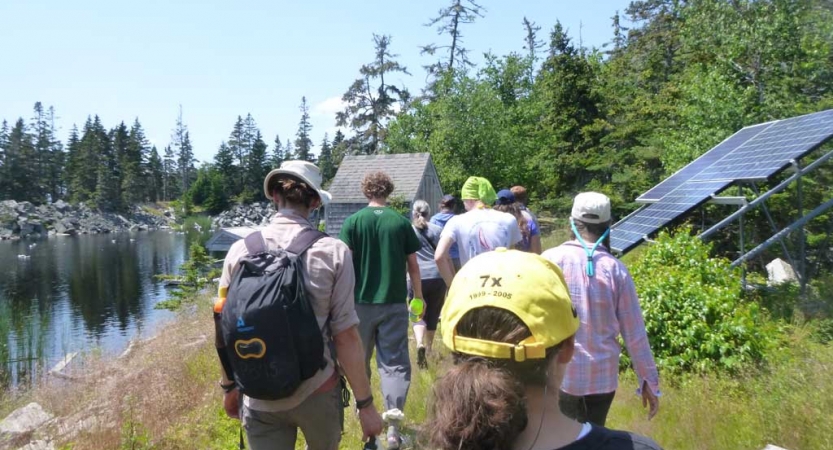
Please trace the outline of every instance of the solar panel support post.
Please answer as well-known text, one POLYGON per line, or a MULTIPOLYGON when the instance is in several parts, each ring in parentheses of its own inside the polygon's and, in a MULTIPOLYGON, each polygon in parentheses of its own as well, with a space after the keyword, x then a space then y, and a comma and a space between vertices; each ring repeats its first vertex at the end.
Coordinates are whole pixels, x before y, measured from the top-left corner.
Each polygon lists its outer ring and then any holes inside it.
POLYGON ((739 210, 727 217, 704 232, 700 234, 700 238, 704 240, 708 238, 718 231, 731 223, 744 213, 762 203, 772 195, 785 189, 790 183, 814 170, 833 156, 833 151, 831 151, 816 160, 792 175, 776 186, 757 198, 753 200, 739 210))
POLYGON ((809 213, 786 228, 783 229, 756 247, 752 250, 731 263, 731 267, 735 267, 750 259, 755 257, 774 243, 780 240, 799 227, 803 226, 808 222, 832 207, 833 207, 833 199, 831 199, 816 208, 809 213))
MULTIPOLYGON (((806 287, 805 270, 806 252, 805 244, 806 238, 803 225, 798 229, 799 249, 799 265, 798 269, 800 286, 800 292, 801 296, 804 296, 806 287)), ((798 217, 800 218, 804 215, 803 206, 803 200, 802 177, 799 177, 796 182, 797 186, 798 217)), ((791 163, 797 173, 801 173, 801 167, 800 162, 796 160, 792 160, 791 163)))
MULTIPOLYGON (((779 230, 775 223, 769 210, 766 204, 764 202, 761 207, 769 223, 773 233, 777 233, 779 230)), ((793 269, 797 267, 794 259, 788 249, 784 240, 781 240, 780 243, 783 252, 789 263, 793 269)), ((754 183, 750 186, 756 197, 761 194, 754 183)))
MULTIPOLYGON (((742 212, 739 219, 739 226, 740 256, 744 255, 745 251, 744 228, 744 217, 742 212)), ((747 285, 746 280, 746 268, 742 266, 741 273, 741 282, 744 287, 747 285)), ((738 195, 743 197, 743 188, 742 183, 738 183, 738 195)), ((743 207, 738 209, 740 211, 743 207)))

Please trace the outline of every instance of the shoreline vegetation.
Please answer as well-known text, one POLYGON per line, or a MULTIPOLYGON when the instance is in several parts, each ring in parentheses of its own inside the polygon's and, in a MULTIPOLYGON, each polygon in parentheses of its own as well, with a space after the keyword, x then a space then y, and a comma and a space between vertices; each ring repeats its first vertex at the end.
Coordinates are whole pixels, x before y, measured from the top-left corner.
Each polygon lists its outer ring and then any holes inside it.
MULTIPOLYGON (((106 357, 93 352, 78 356, 63 368, 62 377, 49 377, 30 389, 0 394, 0 418, 35 401, 51 418, 33 432, 16 435, 0 435, 0 450, 19 448, 29 442, 44 441, 61 450, 108 449, 155 450, 182 449, 237 449, 239 422, 225 417, 217 384, 219 374, 213 342, 211 307, 214 292, 204 292, 184 298, 176 318, 162 325, 152 338, 133 342, 123 354, 106 357)), ((819 341, 817 323, 778 322, 782 333, 759 362, 742 366, 733 372, 718 370, 690 372, 661 369, 662 400, 660 414, 650 423, 634 390, 637 384, 630 370, 624 370, 607 425, 649 435, 668 449, 762 449, 769 443, 791 450, 833 448, 833 438, 827 430, 833 429, 833 346, 819 341)), ((451 362, 440 342, 438 354, 429 359, 429 369, 420 371, 415 364, 404 423, 411 448, 422 448, 419 438, 433 382, 451 362)), ((344 435, 340 448, 360 448, 360 427, 351 407, 346 410, 344 435)), ((566 239, 566 230, 558 229, 544 241, 547 249, 566 239)), ((379 399, 378 377, 373 378, 373 390, 379 399)), ((412 359, 417 356, 412 342, 412 359)), ((304 448, 301 437, 297 448, 304 448)))

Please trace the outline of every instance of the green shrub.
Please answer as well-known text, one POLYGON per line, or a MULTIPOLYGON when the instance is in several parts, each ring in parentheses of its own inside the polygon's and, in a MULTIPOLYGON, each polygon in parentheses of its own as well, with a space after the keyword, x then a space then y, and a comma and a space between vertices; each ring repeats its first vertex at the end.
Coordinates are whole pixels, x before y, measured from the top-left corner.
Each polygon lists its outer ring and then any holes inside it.
POLYGON ((684 229, 672 236, 665 232, 661 233, 655 244, 646 248, 641 259, 634 264, 632 271, 640 298, 649 338, 658 366, 667 371, 689 371, 702 372, 714 370, 736 371, 747 364, 760 361, 768 349, 778 341, 779 331, 776 325, 767 321, 756 303, 744 299, 739 270, 730 268, 729 260, 710 257, 710 246, 690 234, 688 229, 684 229))

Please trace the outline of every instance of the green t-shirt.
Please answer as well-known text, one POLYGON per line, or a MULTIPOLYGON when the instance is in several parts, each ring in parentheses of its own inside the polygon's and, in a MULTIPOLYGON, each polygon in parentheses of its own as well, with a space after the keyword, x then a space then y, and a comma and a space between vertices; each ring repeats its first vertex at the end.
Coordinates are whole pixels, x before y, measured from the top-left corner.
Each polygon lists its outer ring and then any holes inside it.
POLYGON ((387 207, 372 207, 368 206, 346 219, 338 236, 352 251, 352 257, 356 275, 355 294, 355 302, 360 303, 385 304, 405 302, 407 297, 406 270, 407 256, 420 249, 420 242, 408 220, 397 212, 387 207))

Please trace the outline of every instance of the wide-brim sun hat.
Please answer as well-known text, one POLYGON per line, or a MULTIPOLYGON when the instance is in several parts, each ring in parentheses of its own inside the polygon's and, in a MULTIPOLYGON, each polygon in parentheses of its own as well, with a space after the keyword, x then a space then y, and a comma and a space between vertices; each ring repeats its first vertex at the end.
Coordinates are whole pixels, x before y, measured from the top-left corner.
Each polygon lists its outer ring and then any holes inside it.
POLYGON ((441 315, 443 319, 442 336, 443 343, 452 351, 470 355, 501 359, 509 359, 520 362, 531 359, 546 359, 546 350, 562 342, 575 334, 580 322, 563 275, 557 265, 536 254, 500 248, 494 251, 481 254, 467 262, 454 278, 448 293, 441 315), (517 343, 507 343, 472 338, 458 335, 456 329, 459 322, 468 312, 483 307, 491 307, 504 309, 516 315, 529 329, 532 336, 517 343))
POLYGON ((269 172, 264 180, 264 193, 267 198, 273 200, 269 190, 269 185, 273 178, 282 175, 290 176, 300 180, 305 183, 319 194, 322 204, 327 205, 332 199, 332 195, 321 188, 322 180, 320 169, 311 162, 298 160, 284 161, 280 167, 269 172))

